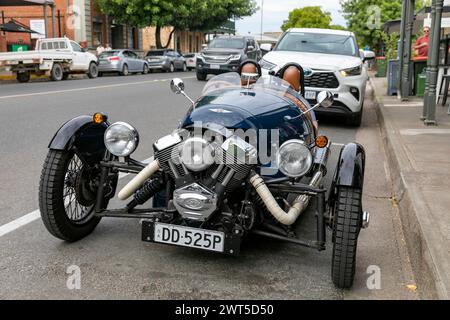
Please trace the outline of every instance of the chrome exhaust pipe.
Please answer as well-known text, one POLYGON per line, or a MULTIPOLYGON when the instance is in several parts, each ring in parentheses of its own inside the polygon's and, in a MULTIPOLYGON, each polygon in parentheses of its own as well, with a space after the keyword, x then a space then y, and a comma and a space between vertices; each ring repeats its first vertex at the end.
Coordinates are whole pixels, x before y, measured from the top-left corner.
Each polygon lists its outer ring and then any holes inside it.
MULTIPOLYGON (((294 201, 288 212, 286 212, 281 208, 261 177, 255 173, 250 179, 250 183, 251 183, 273 217, 282 224, 287 225, 292 225, 297 220, 301 213, 305 211, 309 204, 311 196, 303 194, 298 196, 294 201)), ((319 186, 323 178, 326 174, 326 164, 330 151, 330 147, 331 143, 329 142, 327 146, 316 151, 314 163, 318 168, 309 183, 309 186, 316 188, 319 186)))
MULTIPOLYGON (((306 209, 308 205, 310 200, 310 196, 306 195, 301 195, 296 198, 288 212, 284 211, 280 206, 264 182, 264 180, 256 173, 250 178, 250 182, 253 186, 267 208, 274 218, 282 224, 287 225, 292 225, 298 218, 302 212, 306 209)), ((312 187, 317 187, 320 183, 323 177, 323 173, 320 169, 319 171, 315 173, 309 184, 312 187)))

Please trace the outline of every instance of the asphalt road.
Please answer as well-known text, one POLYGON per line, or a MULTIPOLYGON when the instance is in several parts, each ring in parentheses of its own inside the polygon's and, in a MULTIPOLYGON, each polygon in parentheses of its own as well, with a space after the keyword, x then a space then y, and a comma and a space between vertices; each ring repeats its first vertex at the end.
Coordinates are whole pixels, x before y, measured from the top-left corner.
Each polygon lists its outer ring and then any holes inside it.
MULTIPOLYGON (((92 235, 76 243, 69 244, 54 238, 47 232, 39 218, 0 237, 0 299, 34 298, 77 299, 83 298, 194 299, 417 299, 418 293, 406 287, 414 284, 395 205, 390 198, 391 182, 389 181, 383 146, 373 105, 367 98, 363 123, 360 129, 344 127, 339 119, 321 119, 321 131, 338 144, 333 146, 329 167, 335 168, 340 144, 355 140, 366 146, 368 155, 364 199, 365 209, 372 213, 371 227, 361 232, 358 250, 356 279, 353 289, 344 291, 335 289, 331 281, 331 243, 323 253, 255 236, 248 238, 243 245, 241 255, 237 258, 189 249, 141 242, 139 221, 135 220, 104 218, 92 235), (81 290, 69 290, 66 285, 67 267, 77 265, 81 271, 81 290), (380 270, 380 287, 369 289, 367 281, 373 270, 380 270)), ((0 227, 38 209, 38 186, 41 168, 46 155, 48 142, 62 123, 75 116, 100 111, 107 113, 111 121, 127 121, 139 130, 141 141, 134 158, 145 159, 152 155, 152 142, 174 129, 190 104, 182 96, 171 93, 168 80, 176 76, 184 79, 187 92, 193 97, 198 97, 205 83, 197 81, 193 72, 171 74, 163 73, 122 77, 111 76, 103 78, 21 84, 0 84, 0 146, 0 227)), ((309 211, 302 216, 298 229, 304 237, 314 237, 314 215, 309 211)), ((127 181, 128 177, 120 181, 121 186, 127 181)), ((112 206, 120 205, 119 201, 113 201, 112 206)), ((331 172, 324 184, 329 184, 331 172)))

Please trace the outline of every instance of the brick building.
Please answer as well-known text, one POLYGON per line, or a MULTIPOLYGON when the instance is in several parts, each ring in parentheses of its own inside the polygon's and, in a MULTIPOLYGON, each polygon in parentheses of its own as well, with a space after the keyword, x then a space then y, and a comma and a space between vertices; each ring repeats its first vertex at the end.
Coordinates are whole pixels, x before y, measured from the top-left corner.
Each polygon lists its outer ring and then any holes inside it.
MULTIPOLYGON (((197 52, 201 51, 202 44, 206 43, 205 38, 205 33, 197 31, 175 31, 169 44, 168 47, 169 48, 180 51, 184 54, 190 52, 197 52)), ((156 48, 155 31, 155 27, 147 27, 142 30, 143 33, 142 40, 143 51, 151 50, 156 48)), ((167 42, 170 34, 173 29, 172 27, 166 27, 161 29, 161 41, 164 46, 167 42)))
MULTIPOLYGON (((16 0, 5 0, 5 2, 0 1, 0 11, 2 22, 7 22, 12 19, 26 26, 31 28, 30 22, 42 21, 47 15, 47 37, 55 37, 66 36, 78 42, 84 46, 93 49, 97 47, 99 43, 103 44, 108 43, 114 48, 123 48, 142 49, 142 32, 140 29, 116 23, 113 19, 102 14, 96 6, 95 0, 47 0, 50 4, 54 2, 54 15, 55 19, 51 19, 52 11, 51 5, 46 5, 46 14, 44 14, 44 5, 14 6, 2 6, 2 3, 8 2, 12 3, 16 0), (54 21, 54 28, 52 25, 52 20, 54 21)), ((6 33, 0 32, 0 51, 11 50, 12 44, 26 44, 33 49, 35 41, 30 34, 12 33, 6 33)))

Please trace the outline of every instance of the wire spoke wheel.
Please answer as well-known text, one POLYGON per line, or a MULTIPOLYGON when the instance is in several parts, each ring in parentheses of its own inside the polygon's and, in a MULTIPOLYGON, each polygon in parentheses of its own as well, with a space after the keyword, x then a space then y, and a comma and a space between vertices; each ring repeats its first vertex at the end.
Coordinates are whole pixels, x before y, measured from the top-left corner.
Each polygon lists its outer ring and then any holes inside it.
POLYGON ((48 231, 57 238, 68 241, 76 241, 86 236, 91 233, 99 222, 100 218, 96 216, 94 208, 97 192, 95 183, 97 174, 85 166, 81 160, 74 152, 63 150, 49 150, 47 157, 44 163, 41 175, 39 193, 39 206, 43 222, 48 231))
POLYGON ((84 221, 93 211, 95 205, 88 206, 84 206, 79 203, 76 192, 76 181, 82 173, 83 165, 81 161, 78 156, 74 154, 73 158, 69 162, 65 177, 63 193, 63 199, 65 207, 66 215, 72 222, 77 223, 84 221))

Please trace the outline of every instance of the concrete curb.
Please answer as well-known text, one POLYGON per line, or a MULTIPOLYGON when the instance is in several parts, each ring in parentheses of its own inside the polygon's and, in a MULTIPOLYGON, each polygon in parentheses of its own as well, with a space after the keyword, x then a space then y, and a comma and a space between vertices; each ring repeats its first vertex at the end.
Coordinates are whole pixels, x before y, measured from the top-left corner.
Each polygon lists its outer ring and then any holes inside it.
POLYGON ((414 186, 409 184, 405 173, 411 166, 405 152, 402 144, 399 138, 399 132, 387 115, 383 105, 382 99, 375 93, 376 87, 371 76, 369 82, 372 88, 372 97, 375 103, 376 111, 380 124, 382 139, 386 148, 386 152, 389 164, 391 177, 393 184, 395 202, 397 203, 413 272, 422 299, 449 299, 447 292, 440 278, 438 270, 434 262, 421 222, 424 218, 418 214, 423 211, 423 204, 420 203, 420 193, 414 186))
MULTIPOLYGON (((17 77, 13 74, 9 75, 0 75, 0 81, 2 82, 6 82, 8 83, 13 82, 17 82, 16 78, 17 77)), ((37 80, 44 79, 48 79, 48 76, 44 75, 36 76, 38 75, 31 75, 30 80, 37 80)))

